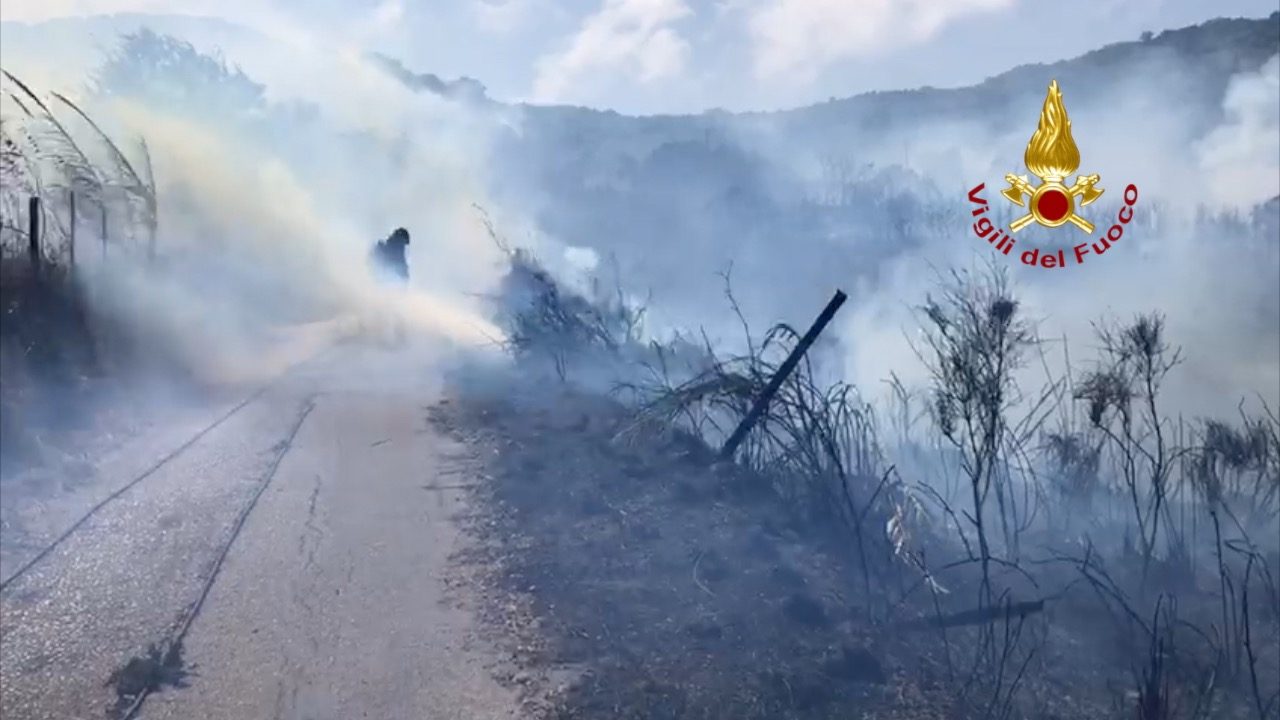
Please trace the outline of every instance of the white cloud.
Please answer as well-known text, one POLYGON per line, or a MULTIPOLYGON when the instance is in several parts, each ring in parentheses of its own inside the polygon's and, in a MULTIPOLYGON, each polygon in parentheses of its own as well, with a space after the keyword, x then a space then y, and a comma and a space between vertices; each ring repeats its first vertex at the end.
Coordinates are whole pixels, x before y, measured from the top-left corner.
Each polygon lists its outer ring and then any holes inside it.
POLYGON ((472 0, 468 7, 475 18, 477 26, 483 31, 500 35, 510 33, 524 26, 537 17, 537 12, 550 9, 539 7, 542 3, 537 0, 472 0))
POLYGON ((690 52, 690 45, 671 25, 693 12, 683 0, 606 0, 600 10, 585 18, 565 50, 542 57, 537 63, 537 74, 534 84, 534 99, 546 102, 562 101, 582 83, 608 77, 612 79, 629 76, 643 83, 649 83, 674 76, 684 68, 690 52))
POLYGON ((384 0, 375 9, 372 20, 372 25, 381 30, 390 30, 403 21, 405 16, 405 8, 403 0, 384 0))
POLYGON ((228 14, 225 6, 232 6, 259 5, 259 2, 219 2, 215 0, 3 0, 3 19, 7 21, 37 22, 58 18, 102 14, 131 13, 183 14, 197 16, 223 16, 228 14))
POLYGON ((931 38, 952 20, 974 13, 998 9, 1012 5, 1015 0, 767 0, 749 12, 748 24, 753 43, 756 75, 765 78, 788 76, 809 80, 831 63, 850 58, 869 55, 898 46, 920 43, 931 38))

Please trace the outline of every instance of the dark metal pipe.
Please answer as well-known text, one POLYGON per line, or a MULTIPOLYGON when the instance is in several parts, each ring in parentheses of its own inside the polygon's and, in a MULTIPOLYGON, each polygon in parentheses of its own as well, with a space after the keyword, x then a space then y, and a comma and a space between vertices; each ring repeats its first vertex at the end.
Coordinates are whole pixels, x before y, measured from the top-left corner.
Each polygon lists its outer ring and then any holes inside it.
POLYGON ((848 297, 843 291, 838 290, 803 337, 785 360, 723 447, 718 458, 723 461, 731 460, 742 441, 764 413, 773 397, 798 364, 804 354, 825 328, 848 297))

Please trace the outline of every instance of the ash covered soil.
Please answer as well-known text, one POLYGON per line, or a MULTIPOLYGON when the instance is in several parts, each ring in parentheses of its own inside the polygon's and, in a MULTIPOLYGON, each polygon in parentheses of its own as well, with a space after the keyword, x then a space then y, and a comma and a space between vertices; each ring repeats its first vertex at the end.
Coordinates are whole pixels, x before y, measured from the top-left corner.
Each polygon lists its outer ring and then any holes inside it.
POLYGON ((625 443, 616 439, 630 419, 622 407, 606 398, 510 380, 456 391, 430 414, 435 426, 470 445, 477 483, 468 486, 475 511, 463 524, 478 541, 461 564, 481 572, 481 614, 518 669, 505 680, 521 687, 536 716, 559 718, 845 718, 853 717, 918 718, 935 716, 942 690, 903 638, 867 622, 864 610, 855 605, 855 570, 838 535, 793 518, 768 484, 729 466, 711 464, 712 452, 695 440, 671 435, 625 443))

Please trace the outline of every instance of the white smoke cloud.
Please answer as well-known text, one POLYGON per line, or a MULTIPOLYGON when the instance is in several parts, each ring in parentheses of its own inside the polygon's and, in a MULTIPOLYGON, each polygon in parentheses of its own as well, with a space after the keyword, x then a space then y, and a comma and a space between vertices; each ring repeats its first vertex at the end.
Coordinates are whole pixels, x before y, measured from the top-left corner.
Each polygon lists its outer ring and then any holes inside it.
MULTIPOLYGON (((97 310, 134 329, 136 337, 158 354, 176 358, 188 373, 212 382, 241 382, 277 372, 304 350, 342 334, 383 329, 389 316, 413 335, 429 337, 438 345, 480 347, 502 340, 502 332, 485 319, 480 299, 493 288, 502 273, 502 255, 477 220, 473 204, 491 207, 484 188, 493 118, 430 93, 415 93, 353 51, 296 25, 282 36, 249 38, 227 53, 229 62, 242 66, 253 80, 264 83, 269 103, 299 100, 316 109, 315 120, 273 130, 271 108, 245 123, 227 119, 247 109, 230 107, 228 116, 205 115, 193 105, 161 106, 144 98, 111 99, 71 92, 87 111, 131 152, 138 137, 146 138, 158 187, 158 266, 126 253, 111 252, 102 272, 85 273, 97 310), (367 263, 372 244, 400 225, 414 234, 409 253, 412 281, 406 292, 374 284, 367 263)), ((398 12, 389 2, 383 19, 398 12)), ((16 63, 23 69, 41 58, 16 63)))
MULTIPOLYGON (((485 320, 472 293, 482 293, 498 280, 498 252, 474 221, 470 203, 483 199, 474 169, 458 157, 437 150, 434 140, 416 135, 401 147, 407 160, 403 174, 371 182, 368 196, 333 197, 334 188, 314 183, 262 145, 231 130, 143 105, 119 101, 97 108, 128 132, 146 137, 154 158, 160 202, 160 251, 166 270, 156 273, 142 263, 120 262, 93 278, 103 308, 118 315, 200 377, 217 382, 237 382, 275 373, 299 354, 281 349, 280 332, 305 339, 307 349, 392 315, 414 333, 474 348, 501 339, 503 333, 485 320), (409 256, 415 281, 407 293, 376 287, 368 273, 367 256, 372 241, 397 225, 412 227, 416 237, 409 256), (384 218, 376 233, 363 220, 371 216, 384 218)), ((333 170, 357 177, 379 173, 377 164, 338 167, 345 156, 337 155, 333 170)))
POLYGON ((1195 145, 1195 153, 1204 175, 1203 186, 1215 202, 1242 209, 1246 209, 1280 194, 1280 55, 1276 55, 1257 72, 1241 74, 1232 79, 1223 102, 1224 122, 1195 145))

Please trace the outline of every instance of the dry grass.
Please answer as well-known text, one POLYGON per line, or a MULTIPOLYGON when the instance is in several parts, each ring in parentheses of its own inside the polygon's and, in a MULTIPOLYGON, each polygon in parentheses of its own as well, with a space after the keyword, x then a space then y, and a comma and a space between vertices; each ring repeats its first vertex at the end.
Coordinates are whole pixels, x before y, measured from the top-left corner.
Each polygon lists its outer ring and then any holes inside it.
POLYGON ((5 359, 0 371, 0 401, 4 417, 0 432, 5 448, 5 465, 37 461, 45 440, 62 424, 57 415, 77 415, 70 409, 90 379, 110 373, 106 357, 131 350, 117 327, 94 314, 75 275, 73 237, 79 231, 78 243, 85 244, 86 215, 93 212, 100 234, 109 232, 107 213, 115 215, 116 247, 134 222, 154 236, 157 206, 154 179, 150 177, 150 160, 142 143, 144 172, 140 175, 122 151, 83 108, 62 94, 52 93, 50 101, 9 71, 0 70, 5 115, 0 118, 0 304, 5 318, 0 328, 0 351, 5 359), (36 267, 29 262, 29 198, 40 199, 40 254, 36 267), (76 199, 78 218, 72 214, 72 192, 76 199))
MULTIPOLYGON (((1144 314, 1128 324, 1099 325, 1102 355, 1071 394, 1057 378, 1025 395, 1010 378, 1036 349, 1035 329, 1018 317, 1013 289, 996 277, 955 274, 921 310, 932 332, 919 355, 935 370, 929 417, 936 438, 922 446, 949 446, 960 461, 951 466, 965 482, 968 508, 922 478, 903 478, 890 462, 908 444, 882 445, 876 413, 851 384, 824 376, 815 357, 800 363, 734 458, 738 467, 769 482, 782 508, 816 527, 841 528, 862 622, 867 628, 907 621, 934 634, 931 648, 910 647, 954 695, 951 717, 1139 717, 1177 720, 1216 717, 1272 718, 1280 706, 1280 587, 1280 548, 1275 547, 1278 484, 1277 421, 1269 407, 1231 422, 1174 423, 1165 415, 1158 396, 1162 378, 1177 366, 1178 350, 1165 344, 1162 317, 1144 314), (999 529, 984 550, 977 518, 999 529), (1054 412, 1067 418, 1055 432, 1043 427, 1054 412)), ((516 268, 541 289, 534 304, 517 304, 518 357, 544 352, 544 343, 562 354, 562 378, 573 384, 574 357, 609 358, 614 393, 630 409, 613 440, 633 449, 658 445, 687 458, 708 463, 799 339, 794 327, 780 323, 757 337, 743 320, 745 351, 724 355, 705 338, 645 344, 626 313, 563 290, 547 272, 516 268)), ((910 434, 912 394, 899 386, 899 433, 910 434)), ((726 277, 726 301, 738 309, 726 277)))

